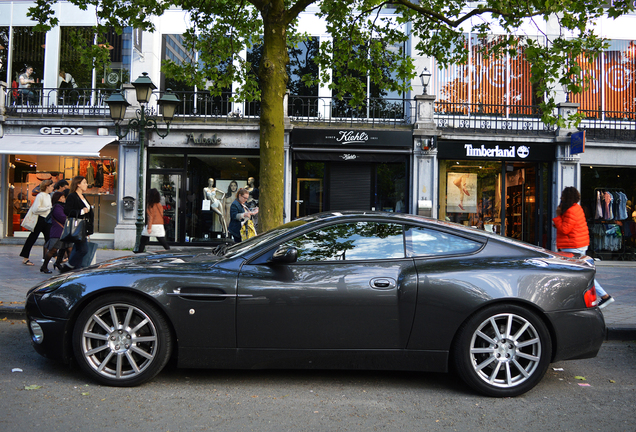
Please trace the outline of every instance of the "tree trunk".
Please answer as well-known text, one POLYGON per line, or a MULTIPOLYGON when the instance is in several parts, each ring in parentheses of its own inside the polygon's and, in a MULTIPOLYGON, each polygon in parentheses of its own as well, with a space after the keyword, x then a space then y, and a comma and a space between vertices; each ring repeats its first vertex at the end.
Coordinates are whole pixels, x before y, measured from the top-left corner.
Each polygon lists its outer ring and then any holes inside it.
POLYGON ((264 25, 264 49, 259 72, 261 84, 260 145, 259 224, 259 232, 265 232, 283 223, 284 201, 284 139, 285 135, 283 102, 286 91, 287 77, 286 66, 289 60, 286 39, 286 27, 283 22, 284 2, 278 0, 270 3, 267 11, 261 11, 264 25))

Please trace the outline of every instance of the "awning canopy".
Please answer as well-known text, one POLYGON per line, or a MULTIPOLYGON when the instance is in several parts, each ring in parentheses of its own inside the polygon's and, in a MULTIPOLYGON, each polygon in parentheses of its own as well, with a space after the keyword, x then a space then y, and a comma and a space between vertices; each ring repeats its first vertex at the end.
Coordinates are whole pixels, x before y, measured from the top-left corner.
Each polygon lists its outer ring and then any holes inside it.
POLYGON ((117 136, 96 136, 74 135, 6 135, 0 139, 0 154, 41 155, 76 156, 100 156, 99 151, 107 145, 118 140, 117 136))

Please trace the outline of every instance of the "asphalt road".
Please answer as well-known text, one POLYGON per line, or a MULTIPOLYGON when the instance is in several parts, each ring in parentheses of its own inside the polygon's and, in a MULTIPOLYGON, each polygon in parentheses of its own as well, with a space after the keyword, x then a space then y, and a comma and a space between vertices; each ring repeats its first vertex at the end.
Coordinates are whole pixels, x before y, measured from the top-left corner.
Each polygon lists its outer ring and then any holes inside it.
POLYGON ((455 377, 448 374, 340 371, 223 371, 167 369, 151 382, 137 388, 115 388, 99 386, 89 380, 78 370, 52 362, 38 355, 31 347, 25 323, 20 320, 0 320, 0 430, 7 432, 88 431, 114 430, 159 431, 362 431, 481 431, 504 430, 533 431, 636 431, 636 343, 614 341, 605 342, 597 358, 552 364, 541 384, 523 396, 511 399, 494 399, 475 395, 455 377))

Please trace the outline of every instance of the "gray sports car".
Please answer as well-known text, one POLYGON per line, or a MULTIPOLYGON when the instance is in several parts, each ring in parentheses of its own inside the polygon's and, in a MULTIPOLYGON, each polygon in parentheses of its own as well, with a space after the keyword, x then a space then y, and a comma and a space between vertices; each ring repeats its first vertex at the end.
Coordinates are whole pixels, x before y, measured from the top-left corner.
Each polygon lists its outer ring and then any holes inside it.
POLYGON ((48 357, 75 362, 98 382, 108 385, 135 386, 154 378, 173 355, 181 368, 299 368, 440 371, 455 370, 468 385, 487 396, 517 396, 535 387, 552 361, 595 357, 602 343, 606 329, 594 288, 595 269, 592 259, 570 257, 483 231, 417 216, 372 212, 321 213, 299 219, 236 245, 125 257, 55 277, 29 290, 26 306, 30 334, 36 351, 48 357))

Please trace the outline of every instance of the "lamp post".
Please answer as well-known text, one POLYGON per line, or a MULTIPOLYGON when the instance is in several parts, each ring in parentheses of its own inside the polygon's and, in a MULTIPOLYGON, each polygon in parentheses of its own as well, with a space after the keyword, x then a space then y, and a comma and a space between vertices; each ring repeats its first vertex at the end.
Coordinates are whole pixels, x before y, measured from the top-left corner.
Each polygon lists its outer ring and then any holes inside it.
POLYGON ((167 127, 166 132, 162 134, 158 129, 158 125, 155 117, 149 117, 147 105, 156 87, 145 71, 131 84, 135 87, 137 100, 140 104, 140 108, 136 110, 135 118, 128 121, 127 129, 123 134, 119 126, 125 116, 126 110, 129 104, 120 91, 113 93, 106 101, 110 109, 110 114, 115 123, 117 136, 121 139, 127 135, 131 130, 137 131, 139 135, 139 164, 136 233, 134 252, 139 252, 140 239, 144 224, 144 200, 143 196, 144 184, 144 148, 147 128, 155 131, 161 138, 165 138, 169 133, 169 126, 174 117, 176 109, 181 100, 169 89, 158 101, 159 106, 163 108, 163 117, 167 127))
POLYGON ((425 67, 419 76, 421 83, 423 87, 423 93, 421 94, 426 95, 427 93, 427 87, 430 81, 431 75, 432 75, 430 71, 425 67))

